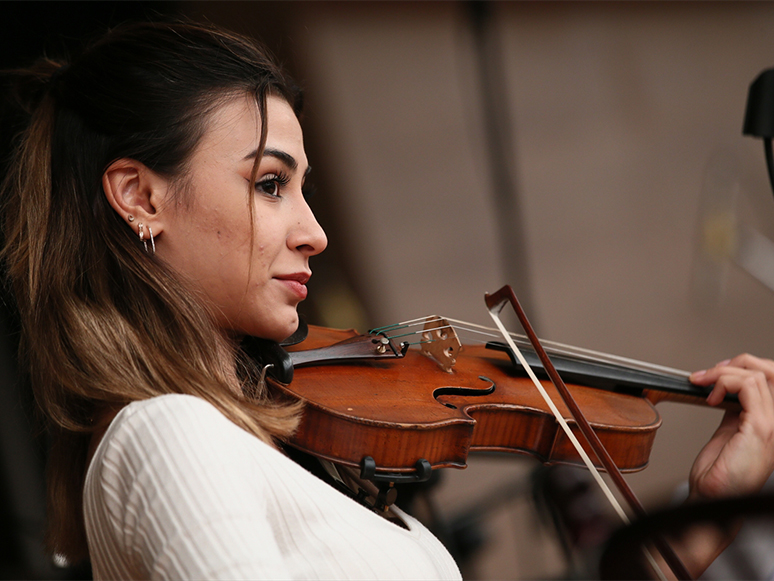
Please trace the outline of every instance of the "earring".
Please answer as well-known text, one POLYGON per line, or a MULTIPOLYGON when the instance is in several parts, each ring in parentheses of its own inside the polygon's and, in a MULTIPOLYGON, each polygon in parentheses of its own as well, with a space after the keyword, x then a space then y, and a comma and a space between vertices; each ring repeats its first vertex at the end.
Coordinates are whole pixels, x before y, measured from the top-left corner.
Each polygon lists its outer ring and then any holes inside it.
POLYGON ((139 223, 138 228, 139 226, 139 238, 140 240, 143 244, 145 250, 147 253, 147 241, 145 241, 144 236, 144 227, 142 223, 139 223))
MULTIPOLYGON (((151 227, 149 225, 148 227, 149 235, 151 243, 152 250, 152 254, 156 255, 155 254, 156 250, 155 247, 155 243, 151 227)), ((146 246, 146 250, 147 252, 147 248, 146 246)))
POLYGON ((127 218, 128 222, 130 223, 134 221, 134 217, 132 215, 128 215, 127 218))

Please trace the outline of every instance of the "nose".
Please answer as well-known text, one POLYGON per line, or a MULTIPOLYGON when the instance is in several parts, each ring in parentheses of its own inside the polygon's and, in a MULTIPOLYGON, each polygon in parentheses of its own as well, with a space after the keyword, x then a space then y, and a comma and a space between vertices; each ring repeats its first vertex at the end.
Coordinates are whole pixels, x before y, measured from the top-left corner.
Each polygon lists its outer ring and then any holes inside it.
POLYGON ((289 248, 298 250, 308 256, 313 256, 322 252, 327 246, 327 237, 322 227, 320 226, 306 200, 302 200, 297 215, 297 223, 290 233, 287 240, 289 248))

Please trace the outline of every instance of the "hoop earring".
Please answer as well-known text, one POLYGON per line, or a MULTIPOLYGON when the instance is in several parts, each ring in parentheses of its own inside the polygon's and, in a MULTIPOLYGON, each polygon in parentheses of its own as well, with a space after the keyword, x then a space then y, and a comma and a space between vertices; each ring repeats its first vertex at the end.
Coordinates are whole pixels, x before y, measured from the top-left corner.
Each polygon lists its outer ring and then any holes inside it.
POLYGON ((147 252, 148 248, 147 246, 147 242, 144 238, 144 227, 142 223, 138 223, 139 231, 139 238, 143 245, 146 252, 147 252))
MULTIPOLYGON (((152 250, 152 254, 155 255, 156 251, 155 247, 155 243, 152 231, 152 227, 148 226, 149 235, 151 243, 152 250)), ((146 247, 146 252, 147 250, 147 245, 146 247)))

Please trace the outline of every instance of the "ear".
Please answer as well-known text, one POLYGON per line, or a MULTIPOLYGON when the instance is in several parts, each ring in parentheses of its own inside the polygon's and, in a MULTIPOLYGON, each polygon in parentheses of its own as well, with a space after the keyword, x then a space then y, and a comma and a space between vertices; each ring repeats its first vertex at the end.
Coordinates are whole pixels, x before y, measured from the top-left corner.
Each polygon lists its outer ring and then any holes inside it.
POLYGON ((168 180, 157 174, 138 161, 128 158, 121 158, 111 163, 103 174, 102 180, 103 190, 109 203, 128 225, 139 235, 139 223, 152 228, 155 237, 163 231, 163 220, 158 211, 169 194, 169 184, 168 180))

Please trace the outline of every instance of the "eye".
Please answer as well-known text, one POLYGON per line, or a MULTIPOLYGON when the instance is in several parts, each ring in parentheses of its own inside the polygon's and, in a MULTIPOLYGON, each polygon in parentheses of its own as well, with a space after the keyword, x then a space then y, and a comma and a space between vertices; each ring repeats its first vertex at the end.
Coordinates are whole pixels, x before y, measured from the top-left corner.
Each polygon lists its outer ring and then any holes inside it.
POLYGON ((278 174, 270 174, 264 177, 255 184, 255 190, 260 193, 273 197, 280 197, 280 193, 281 187, 287 185, 291 179, 286 174, 280 173, 278 174))

